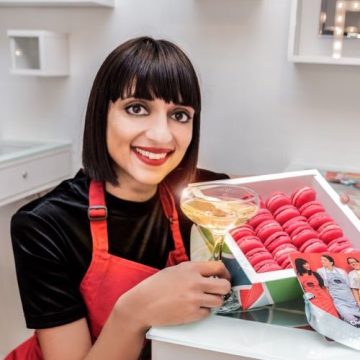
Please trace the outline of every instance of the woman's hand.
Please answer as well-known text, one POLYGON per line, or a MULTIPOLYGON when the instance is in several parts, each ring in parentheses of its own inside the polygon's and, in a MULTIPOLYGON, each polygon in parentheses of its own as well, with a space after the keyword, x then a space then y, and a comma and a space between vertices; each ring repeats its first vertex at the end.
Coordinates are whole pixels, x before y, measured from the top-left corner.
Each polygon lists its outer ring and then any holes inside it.
POLYGON ((139 329, 145 330, 152 326, 173 325, 192 322, 203 318, 207 316, 212 308, 220 307, 223 303, 223 297, 230 291, 231 287, 229 280, 231 276, 221 261, 209 261, 207 262, 185 262, 178 265, 166 268, 143 281, 139 284, 120 297, 115 306, 115 310, 121 317, 125 316, 130 323, 139 329))
POLYGON ((82 319, 67 325, 38 331, 39 338, 44 357, 44 359, 80 359, 94 360, 103 358, 108 359, 129 360, 138 359, 144 344, 144 336, 147 329, 152 326, 161 325, 172 325, 186 323, 201 319, 208 315, 211 308, 220 307, 223 302, 223 296, 229 292, 231 287, 229 280, 230 276, 223 263, 219 261, 210 261, 208 262, 187 262, 162 270, 145 280, 121 296, 116 303, 97 340, 92 347, 90 334, 86 319, 82 319))

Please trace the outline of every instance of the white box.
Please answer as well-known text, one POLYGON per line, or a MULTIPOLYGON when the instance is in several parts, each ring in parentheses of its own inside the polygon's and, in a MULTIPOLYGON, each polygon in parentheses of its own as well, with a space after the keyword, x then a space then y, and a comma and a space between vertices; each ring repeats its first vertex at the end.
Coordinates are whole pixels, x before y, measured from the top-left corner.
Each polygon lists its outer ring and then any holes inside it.
MULTIPOLYGON (((349 238, 354 248, 360 248, 360 221, 347 205, 341 203, 339 196, 331 186, 317 170, 300 171, 224 180, 221 183, 241 184, 252 189, 265 199, 273 192, 280 191, 289 195, 299 188, 305 186, 311 186, 317 193, 317 200, 321 202, 325 210, 342 229, 345 236, 349 238)), ((293 269, 282 270, 257 274, 232 237, 228 235, 225 240, 234 257, 224 254, 223 261, 232 273, 233 288, 244 308, 250 308, 290 300, 302 295, 302 291, 298 283, 293 269)), ((204 241, 204 234, 193 226, 191 237, 191 254, 199 254, 200 243, 204 241)))

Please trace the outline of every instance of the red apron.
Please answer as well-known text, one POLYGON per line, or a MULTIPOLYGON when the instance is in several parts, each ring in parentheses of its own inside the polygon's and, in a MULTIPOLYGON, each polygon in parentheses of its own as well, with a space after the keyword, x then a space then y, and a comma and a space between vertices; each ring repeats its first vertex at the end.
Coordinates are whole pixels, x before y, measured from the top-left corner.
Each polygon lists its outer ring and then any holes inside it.
MULTIPOLYGON (((90 222, 93 247, 92 261, 80 285, 80 290, 87 308, 88 313, 87 317, 93 342, 97 338, 113 307, 118 298, 124 293, 148 277, 156 273, 158 269, 112 255, 108 253, 107 212, 105 201, 103 182, 91 181, 89 191, 89 203, 88 214, 90 222)), ((174 241, 174 250, 169 253, 166 266, 171 266, 188 260, 179 227, 178 217, 173 196, 165 184, 161 184, 159 188, 162 205, 165 214, 169 220, 174 241)), ((4 360, 43 360, 36 334, 20 345, 7 356, 4 360)))
POLYGON ((338 313, 334 305, 331 297, 326 288, 320 287, 318 279, 312 274, 310 275, 306 273, 298 277, 300 278, 304 291, 311 293, 315 296, 309 301, 315 305, 322 309, 328 313, 336 317, 339 317, 338 313))

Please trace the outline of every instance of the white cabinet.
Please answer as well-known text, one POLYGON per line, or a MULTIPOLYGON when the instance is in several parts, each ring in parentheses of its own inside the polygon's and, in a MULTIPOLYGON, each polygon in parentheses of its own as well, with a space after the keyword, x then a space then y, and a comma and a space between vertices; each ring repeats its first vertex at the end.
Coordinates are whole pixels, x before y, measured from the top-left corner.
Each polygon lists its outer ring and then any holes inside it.
POLYGON ((71 154, 72 155, 71 145, 67 143, 37 143, 6 141, 0 141, 0 206, 4 205, 55 186, 63 179, 70 177, 72 170, 71 154))
POLYGON ((11 73, 21 75, 50 76, 66 76, 69 74, 68 43, 67 35, 65 34, 47 31, 27 30, 8 30, 7 34, 10 41, 11 65, 11 73))
POLYGON ((7 6, 11 7, 22 6, 52 6, 57 7, 72 6, 81 7, 79 6, 101 7, 99 6, 108 7, 114 7, 115 3, 115 0, 0 0, 0 6, 7 6))

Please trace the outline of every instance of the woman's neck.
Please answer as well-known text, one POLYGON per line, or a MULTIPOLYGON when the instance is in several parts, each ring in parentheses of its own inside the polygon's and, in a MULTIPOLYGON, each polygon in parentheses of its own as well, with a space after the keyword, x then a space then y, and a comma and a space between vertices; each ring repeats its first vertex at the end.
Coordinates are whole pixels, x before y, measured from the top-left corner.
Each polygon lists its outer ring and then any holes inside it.
POLYGON ((120 184, 116 185, 106 182, 105 187, 106 191, 112 195, 118 198, 125 200, 139 202, 143 202, 148 200, 154 196, 157 190, 157 185, 145 186, 140 186, 122 185, 120 184))

